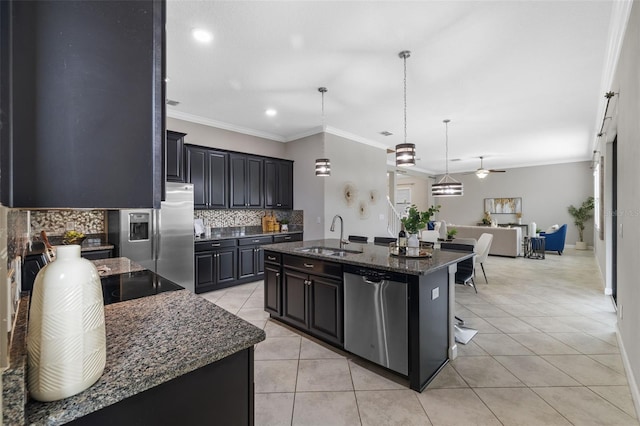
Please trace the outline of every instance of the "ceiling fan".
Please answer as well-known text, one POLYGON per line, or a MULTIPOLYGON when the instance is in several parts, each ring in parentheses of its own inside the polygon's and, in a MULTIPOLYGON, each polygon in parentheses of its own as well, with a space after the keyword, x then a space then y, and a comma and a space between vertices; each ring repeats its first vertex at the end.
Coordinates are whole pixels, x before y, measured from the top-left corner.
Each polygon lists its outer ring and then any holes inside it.
POLYGON ((507 171, 505 170, 485 169, 483 166, 483 156, 480 156, 481 163, 480 168, 478 168, 475 172, 463 173, 466 174, 470 174, 474 173, 479 179, 483 179, 489 175, 491 173, 504 173, 507 171))

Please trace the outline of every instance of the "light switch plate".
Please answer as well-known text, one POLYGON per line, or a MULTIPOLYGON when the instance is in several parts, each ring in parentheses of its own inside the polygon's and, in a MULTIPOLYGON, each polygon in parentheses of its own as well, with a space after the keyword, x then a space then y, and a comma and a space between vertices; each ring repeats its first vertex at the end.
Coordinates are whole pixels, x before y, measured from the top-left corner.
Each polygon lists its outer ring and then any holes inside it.
POLYGON ((432 289, 431 299, 434 300, 438 298, 439 296, 439 287, 435 287, 437 288, 432 289))

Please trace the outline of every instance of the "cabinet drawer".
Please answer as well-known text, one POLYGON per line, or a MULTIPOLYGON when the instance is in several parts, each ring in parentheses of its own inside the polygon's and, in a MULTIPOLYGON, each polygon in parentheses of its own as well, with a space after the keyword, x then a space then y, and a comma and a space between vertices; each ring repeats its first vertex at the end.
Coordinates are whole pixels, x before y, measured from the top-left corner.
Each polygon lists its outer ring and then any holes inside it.
POLYGON ((273 242, 272 240, 273 236, 259 236, 261 237, 243 238, 238 240, 238 244, 241 246, 254 245, 258 245, 269 244, 273 242))
POLYGON ((273 237, 274 243, 290 242, 297 241, 302 241, 302 233, 294 233, 292 234, 280 235, 276 235, 273 237))
POLYGON ((318 274, 336 277, 337 279, 342 280, 343 276, 341 264, 315 259, 289 255, 283 255, 283 266, 295 269, 300 271, 304 271, 310 274, 318 274))
POLYGON ((269 251, 265 251, 264 258, 265 262, 271 263, 280 264, 281 258, 283 256, 279 253, 277 253, 269 251))
POLYGON ((209 251, 225 247, 232 247, 236 246, 236 239, 227 239, 225 240, 214 240, 203 242, 196 242, 194 247, 195 252, 209 251))

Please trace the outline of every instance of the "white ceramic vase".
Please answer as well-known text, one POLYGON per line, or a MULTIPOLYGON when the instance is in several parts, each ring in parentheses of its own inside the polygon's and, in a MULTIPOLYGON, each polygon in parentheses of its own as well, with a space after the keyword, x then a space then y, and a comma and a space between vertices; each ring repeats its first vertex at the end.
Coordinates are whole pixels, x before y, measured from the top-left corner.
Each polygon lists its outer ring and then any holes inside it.
POLYGON ((99 275, 95 266, 88 260, 80 257, 80 246, 76 245, 58 246, 56 260, 40 270, 34 282, 30 306, 27 341, 28 363, 28 391, 34 399, 47 402, 62 399, 76 394, 88 388, 97 381, 102 374, 106 363, 106 345, 105 322, 102 289, 99 275))
POLYGON ((407 241, 407 247, 411 248, 415 248, 419 247, 420 243, 419 244, 418 234, 410 234, 410 235, 407 241))

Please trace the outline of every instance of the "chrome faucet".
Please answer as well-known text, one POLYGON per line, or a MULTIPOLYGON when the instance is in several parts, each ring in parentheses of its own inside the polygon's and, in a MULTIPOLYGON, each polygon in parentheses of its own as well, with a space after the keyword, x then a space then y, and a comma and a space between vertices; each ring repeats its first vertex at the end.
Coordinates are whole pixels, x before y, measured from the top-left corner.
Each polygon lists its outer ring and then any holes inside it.
POLYGON ((336 219, 340 219, 340 248, 342 248, 345 243, 344 239, 343 238, 343 227, 344 229, 343 222, 343 218, 339 215, 335 215, 333 218, 332 223, 330 229, 331 233, 335 231, 335 225, 336 219))

